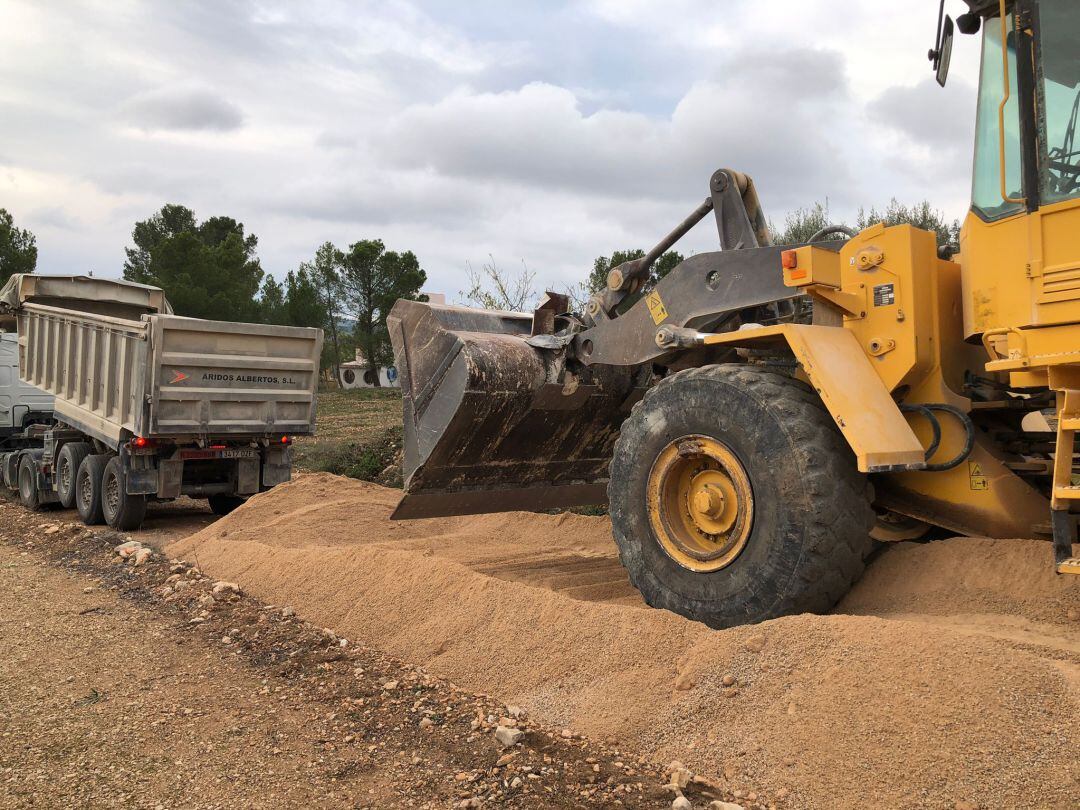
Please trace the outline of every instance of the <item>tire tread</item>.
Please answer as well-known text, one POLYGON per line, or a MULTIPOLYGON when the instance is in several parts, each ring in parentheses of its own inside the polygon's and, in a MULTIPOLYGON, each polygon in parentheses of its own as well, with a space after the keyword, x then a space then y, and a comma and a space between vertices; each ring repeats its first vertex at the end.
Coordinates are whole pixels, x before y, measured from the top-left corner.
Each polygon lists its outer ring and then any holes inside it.
MULTIPOLYGON (((789 375, 742 364, 725 364, 691 368, 671 375, 658 382, 634 405, 617 442, 609 482, 609 501, 616 504, 612 490, 620 480, 614 468, 634 431, 643 431, 642 411, 661 392, 690 381, 705 380, 735 385, 751 394, 760 408, 770 411, 782 421, 795 449, 795 462, 807 484, 804 490, 811 500, 812 525, 807 526, 802 553, 791 581, 802 585, 789 588, 766 616, 748 618, 752 621, 805 612, 824 612, 834 607, 864 571, 864 561, 875 545, 868 534, 875 518, 867 496, 865 478, 856 469, 851 451, 817 393, 799 380, 789 375)), ((631 581, 651 606, 663 607, 715 627, 733 624, 697 607, 691 602, 681 602, 673 591, 661 589, 651 577, 627 560, 628 539, 620 536, 617 516, 612 512, 613 525, 621 561, 630 574, 631 581)))

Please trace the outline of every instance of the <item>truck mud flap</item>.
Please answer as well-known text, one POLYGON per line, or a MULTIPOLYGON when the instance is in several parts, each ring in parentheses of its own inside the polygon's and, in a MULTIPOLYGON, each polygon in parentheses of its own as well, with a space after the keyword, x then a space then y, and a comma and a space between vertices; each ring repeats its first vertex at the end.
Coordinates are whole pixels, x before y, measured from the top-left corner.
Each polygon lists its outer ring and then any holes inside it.
POLYGON ((643 391, 633 386, 629 373, 615 374, 610 379, 558 380, 555 353, 528 345, 532 319, 528 315, 398 300, 387 319, 403 393, 405 495, 392 517, 399 519, 519 510, 543 510, 568 506, 606 503, 608 467, 621 423, 643 391))

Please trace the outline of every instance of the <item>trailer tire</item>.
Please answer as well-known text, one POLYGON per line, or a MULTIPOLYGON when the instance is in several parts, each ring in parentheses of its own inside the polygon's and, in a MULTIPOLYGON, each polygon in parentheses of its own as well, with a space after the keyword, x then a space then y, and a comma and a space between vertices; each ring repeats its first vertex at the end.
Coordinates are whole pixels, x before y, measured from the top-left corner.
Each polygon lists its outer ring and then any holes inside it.
POLYGON ((12 452, 2 456, 2 478, 4 486, 10 490, 17 490, 18 486, 18 471, 20 456, 19 452, 12 452))
POLYGON ((869 533, 874 524, 865 478, 858 472, 854 456, 814 390, 790 376, 736 364, 692 368, 667 377, 647 392, 622 426, 610 470, 610 512, 621 561, 647 603, 718 628, 757 622, 788 614, 827 611, 837 603, 863 571, 865 557, 874 545, 869 533))
POLYGON ((78 470, 83 460, 90 454, 91 448, 90 444, 86 442, 69 442, 63 445, 57 459, 55 474, 56 480, 56 486, 59 502, 65 508, 71 508, 75 505, 76 479, 78 470))
POLYGON ((76 497, 75 502, 78 514, 85 525, 100 525, 105 522, 102 510, 102 482, 105 468, 109 460, 110 456, 106 454, 94 454, 86 456, 78 468, 76 476, 76 497))
POLYGON ((221 494, 217 494, 208 496, 208 503, 210 508, 215 515, 222 516, 227 515, 243 504, 246 499, 240 496, 221 494))
POLYGON ((22 457, 18 467, 18 489, 20 501, 25 508, 35 511, 41 509, 42 503, 37 485, 38 472, 36 459, 30 454, 26 453, 22 457))
POLYGON ((145 494, 127 494, 123 462, 119 456, 113 456, 106 465, 102 476, 101 493, 101 505, 105 522, 113 529, 119 531, 130 531, 138 529, 142 524, 146 514, 147 500, 145 494))

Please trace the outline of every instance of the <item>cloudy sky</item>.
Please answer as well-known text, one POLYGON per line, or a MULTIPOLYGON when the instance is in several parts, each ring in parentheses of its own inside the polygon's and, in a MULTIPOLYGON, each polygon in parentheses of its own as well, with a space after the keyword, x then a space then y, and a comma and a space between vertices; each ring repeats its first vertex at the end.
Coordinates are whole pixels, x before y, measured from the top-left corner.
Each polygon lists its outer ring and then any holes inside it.
MULTIPOLYGON (((227 213, 257 235, 263 268, 281 277, 328 239, 341 246, 362 238, 381 238, 393 249, 416 251, 430 278, 428 288, 457 297, 469 262, 533 268, 541 285, 579 281, 596 255, 655 242, 705 197, 711 170, 727 165, 753 175, 769 217, 780 226, 787 211, 825 199, 837 218, 851 218, 858 207, 927 199, 950 216, 962 216, 967 206, 978 46, 975 38, 959 37, 948 88, 936 87, 927 60, 938 2, 882 3, 877 0, 583 0, 579 2, 398 1, 368 2, 174 2, 0 0, 0 204, 38 235, 40 271, 119 276, 133 223, 169 202, 186 203, 201 217, 227 213)), ((707 221, 689 236, 683 252, 716 249, 716 238, 707 221)), ((961 0, 946 0, 954 14, 963 10, 961 0)))

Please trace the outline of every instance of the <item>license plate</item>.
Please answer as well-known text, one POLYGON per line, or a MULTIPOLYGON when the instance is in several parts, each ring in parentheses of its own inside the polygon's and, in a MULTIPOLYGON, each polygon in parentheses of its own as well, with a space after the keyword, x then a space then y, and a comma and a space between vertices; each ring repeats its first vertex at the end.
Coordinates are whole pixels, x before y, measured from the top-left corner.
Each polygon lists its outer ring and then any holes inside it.
POLYGON ((258 451, 251 449, 226 449, 220 451, 221 457, 226 459, 249 458, 258 458, 258 451))
POLYGON ((225 459, 258 458, 258 451, 250 448, 228 448, 224 449, 203 449, 183 450, 180 454, 180 458, 188 460, 225 459))

